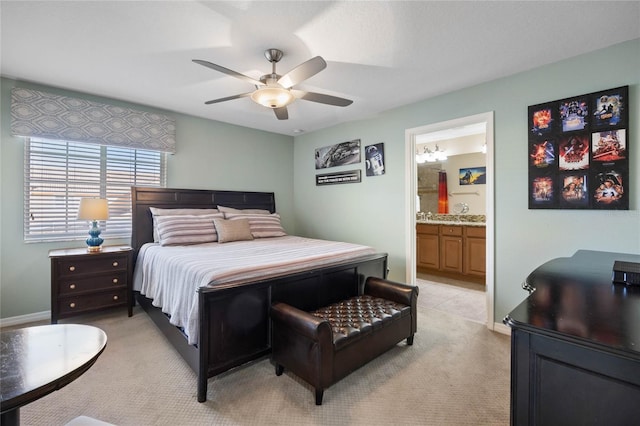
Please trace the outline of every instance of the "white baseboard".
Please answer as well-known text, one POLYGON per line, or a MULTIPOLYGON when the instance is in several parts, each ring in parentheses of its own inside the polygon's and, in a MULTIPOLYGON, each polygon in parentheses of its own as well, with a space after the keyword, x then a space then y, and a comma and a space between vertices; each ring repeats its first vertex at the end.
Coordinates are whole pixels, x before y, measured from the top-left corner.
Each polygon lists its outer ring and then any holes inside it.
POLYGON ((507 335, 511 335, 511 329, 509 326, 505 325, 502 323, 494 323, 494 331, 507 335))
POLYGON ((19 316, 4 318, 0 319, 0 327, 6 327, 20 325, 35 322, 51 319, 51 311, 45 311, 41 312, 24 315, 19 316))

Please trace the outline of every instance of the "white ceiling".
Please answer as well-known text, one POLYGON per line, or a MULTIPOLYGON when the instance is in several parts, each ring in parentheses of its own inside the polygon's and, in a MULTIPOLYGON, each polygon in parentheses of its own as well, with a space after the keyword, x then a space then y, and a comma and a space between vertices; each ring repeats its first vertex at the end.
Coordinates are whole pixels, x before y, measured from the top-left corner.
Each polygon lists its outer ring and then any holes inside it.
POLYGON ((1 29, 1 76, 108 97, 292 136, 297 129, 309 132, 344 122, 373 117, 383 111, 564 59, 631 39, 640 38, 640 2, 574 2, 434 2, 428 1, 330 2, 308 1, 282 2, 254 1, 4 1, 0 2, 1 29), (278 121, 272 112, 246 98, 205 106, 204 101, 251 91, 251 84, 193 63, 192 59, 205 59, 257 79, 271 69, 262 52, 268 48, 279 48, 286 54, 277 67, 280 75, 318 54, 329 63, 326 69, 295 87, 351 99, 355 102, 344 108, 298 100, 289 106, 289 121, 278 121))

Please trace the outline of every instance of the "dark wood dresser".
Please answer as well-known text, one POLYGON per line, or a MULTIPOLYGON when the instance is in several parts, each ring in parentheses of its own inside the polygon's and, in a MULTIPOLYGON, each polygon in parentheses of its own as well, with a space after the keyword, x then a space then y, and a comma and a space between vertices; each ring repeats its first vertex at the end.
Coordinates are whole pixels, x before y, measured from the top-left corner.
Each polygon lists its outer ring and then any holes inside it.
POLYGON ((52 250, 48 253, 51 261, 51 323, 55 324, 60 319, 104 309, 128 306, 128 316, 132 316, 132 305, 131 301, 132 289, 131 259, 132 251, 131 247, 112 246, 106 246, 99 252, 87 252, 86 248, 52 250))
POLYGON ((503 321, 512 328, 511 341, 511 425, 623 425, 640 424, 640 287, 611 283, 614 260, 640 262, 640 255, 580 250, 571 257, 554 259, 540 266, 528 276, 523 286, 530 294, 527 299, 515 308, 503 321))

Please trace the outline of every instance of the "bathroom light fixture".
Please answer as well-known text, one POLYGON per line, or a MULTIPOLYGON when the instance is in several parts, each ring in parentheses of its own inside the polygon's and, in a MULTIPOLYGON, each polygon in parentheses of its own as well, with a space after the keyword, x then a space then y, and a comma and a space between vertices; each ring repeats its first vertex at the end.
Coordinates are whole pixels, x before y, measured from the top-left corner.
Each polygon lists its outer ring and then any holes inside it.
POLYGON ((440 150, 437 144, 435 146, 435 150, 431 151, 428 147, 424 146, 424 152, 420 154, 420 153, 416 155, 416 162, 420 164, 427 162, 431 162, 444 161, 448 158, 444 150, 440 150))

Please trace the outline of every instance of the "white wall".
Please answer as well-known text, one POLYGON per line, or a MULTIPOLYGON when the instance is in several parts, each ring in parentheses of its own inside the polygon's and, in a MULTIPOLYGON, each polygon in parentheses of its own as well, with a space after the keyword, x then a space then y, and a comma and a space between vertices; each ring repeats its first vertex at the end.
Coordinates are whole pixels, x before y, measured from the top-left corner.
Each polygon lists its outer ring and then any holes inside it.
MULTIPOLYGON (((275 191, 277 209, 281 213, 283 225, 288 232, 295 233, 295 225, 293 217, 293 138, 285 136, 149 108, 143 106, 42 86, 29 84, 2 78, 0 90, 1 97, 0 170, 1 181, 0 232, 2 238, 0 244, 0 317, 5 318, 50 311, 50 266, 47 251, 56 248, 81 247, 84 241, 73 241, 61 243, 24 243, 23 238, 23 185, 24 143, 22 139, 10 136, 10 89, 15 86, 28 87, 43 91, 148 111, 158 111, 175 117, 177 133, 177 153, 168 157, 168 187, 233 190, 275 191)), ((104 244, 128 244, 126 240, 113 240, 104 244)))
POLYGON ((391 278, 401 280, 405 277, 405 248, 411 235, 405 235, 408 220, 414 212, 405 211, 405 155, 416 155, 405 151, 405 130, 494 110, 495 222, 495 251, 487 254, 495 258, 495 317, 498 321, 526 297, 521 284, 529 272, 542 263, 554 257, 570 256, 579 249, 640 253, 640 216, 638 212, 640 193, 640 181, 638 171, 640 164, 640 121, 638 114, 640 107, 640 40, 634 40, 571 59, 406 106, 367 119, 296 137, 294 161, 294 190, 296 227, 300 234, 323 238, 341 239, 367 244, 389 253, 391 278), (529 210, 527 185, 527 106, 615 87, 630 85, 630 211, 605 211, 529 210), (358 168, 363 170, 363 183, 315 187, 313 154, 316 147, 361 138, 363 145, 385 142, 386 175, 365 178, 363 164, 330 169, 334 171, 358 168), (606 239, 601 230, 607 226, 606 239))

